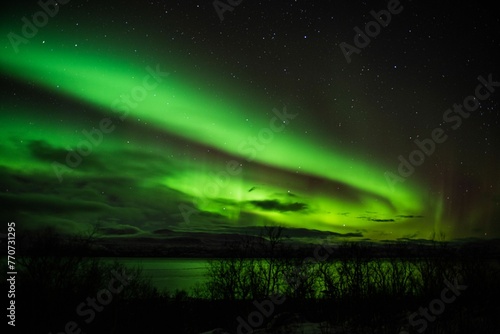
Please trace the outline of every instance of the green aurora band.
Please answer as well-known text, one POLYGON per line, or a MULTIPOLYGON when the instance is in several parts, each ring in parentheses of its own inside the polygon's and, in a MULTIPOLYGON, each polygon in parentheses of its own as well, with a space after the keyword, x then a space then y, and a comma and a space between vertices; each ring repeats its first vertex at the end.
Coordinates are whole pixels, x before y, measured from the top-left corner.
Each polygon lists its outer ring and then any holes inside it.
MULTIPOLYGON (((53 35, 59 47, 50 47, 37 41, 22 46, 23 50, 16 54, 6 45, 0 57, 1 70, 15 79, 42 87, 54 98, 72 99, 99 111, 105 117, 112 119, 115 131, 105 135, 101 144, 94 148, 93 154, 114 155, 123 150, 145 151, 159 157, 186 156, 176 162, 176 172, 160 166, 152 166, 151 174, 140 175, 142 186, 152 192, 167 188, 180 194, 173 208, 181 201, 199 210, 219 215, 230 222, 258 224, 273 222, 292 227, 301 227, 346 233, 364 231, 364 236, 376 239, 392 237, 379 233, 389 225, 394 237, 401 237, 418 231, 423 237, 439 229, 449 233, 442 225, 442 198, 433 199, 412 179, 391 190, 383 172, 391 167, 365 160, 336 148, 322 146, 319 138, 302 135, 296 128, 307 119, 307 112, 290 105, 286 105, 286 112, 295 116, 283 122, 276 119, 276 113, 283 113, 283 105, 270 106, 253 98, 241 99, 201 89, 199 82, 205 80, 203 76, 182 75, 182 67, 164 57, 148 64, 133 57, 120 56, 123 52, 117 47, 114 53, 95 52, 99 47, 72 47, 70 42, 53 35), (188 144, 177 147, 147 142, 136 135, 132 144, 124 143, 120 129, 126 121, 139 120, 146 128, 157 129, 188 144), (150 75, 152 69, 170 73, 157 78, 158 84, 140 101, 128 105, 119 98, 131 94, 135 88, 143 86, 145 76, 150 75), (237 161, 241 172, 217 182, 213 175, 226 170, 230 161, 237 161), (189 144, 218 152, 219 158, 213 159, 207 153, 189 149, 189 144), (252 148, 248 138, 260 138, 266 141, 252 148), (311 187, 311 180, 324 180, 326 185, 311 187), (415 228, 415 216, 422 216, 426 219, 415 228), (271 123, 282 131, 269 131, 271 123), (275 211, 265 207, 277 203, 275 211), (252 222, 245 221, 250 215, 252 222), (273 175, 262 175, 267 171, 273 175)), ((28 104, 23 117, 3 119, 3 149, 11 153, 2 157, 1 163, 4 167, 27 174, 43 174, 54 183, 53 189, 64 188, 67 181, 58 183, 52 164, 47 161, 32 161, 30 155, 21 153, 17 144, 8 144, 13 137, 22 138, 25 143, 41 141, 58 150, 64 151, 86 138, 81 134, 82 125, 65 123, 63 127, 44 115, 40 108, 35 113, 28 104), (29 130, 25 124, 36 119, 37 131, 29 130)), ((113 159, 120 177, 138 178, 127 167, 131 162, 120 165, 119 159, 113 159)), ((65 180, 88 177, 89 169, 81 167, 65 174, 65 180)), ((169 212, 168 214, 182 220, 180 212, 169 212)), ((4 106, 7 112, 15 109, 15 105, 4 106)), ((100 118, 94 118, 91 123, 98 127, 100 118)), ((83 158, 82 166, 91 159, 91 155, 83 158)), ((194 218, 201 225, 203 220, 194 218)), ((105 203, 108 208, 114 205, 105 203)))

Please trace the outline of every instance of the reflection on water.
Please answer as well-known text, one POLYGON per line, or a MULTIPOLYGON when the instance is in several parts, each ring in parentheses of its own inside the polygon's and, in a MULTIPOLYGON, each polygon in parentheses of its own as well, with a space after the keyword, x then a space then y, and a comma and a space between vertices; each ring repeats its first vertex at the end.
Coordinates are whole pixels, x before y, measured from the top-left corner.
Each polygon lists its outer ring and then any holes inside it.
MULTIPOLYGON (((207 281, 208 259, 192 258, 115 258, 120 262, 129 267, 141 267, 145 277, 151 278, 152 284, 161 291, 165 289, 172 292, 178 289, 188 291, 197 285, 207 281)), ((415 267, 416 263, 412 263, 408 267, 400 266, 398 272, 393 272, 394 267, 391 267, 390 261, 383 260, 379 261, 371 261, 370 264, 374 264, 378 263, 378 266, 370 266, 370 269, 367 268, 368 281, 380 280, 383 276, 390 275, 403 276, 408 275, 412 276, 411 272, 418 272, 418 268, 415 267)), ((346 268, 342 270, 337 266, 341 263, 336 261, 336 270, 330 271, 331 277, 338 277, 340 271, 347 275, 346 268)), ((417 274, 412 283, 421 283, 421 276, 417 274)), ((105 261, 113 261, 116 259, 106 258, 105 261)), ((348 270, 356 270, 353 267, 348 270)))
POLYGON ((150 277, 154 286, 161 290, 166 289, 170 291, 175 291, 176 289, 189 290, 194 287, 197 283, 201 283, 205 281, 205 277, 207 261, 204 259, 176 258, 117 258, 118 261, 129 267, 142 267, 144 276, 150 277))

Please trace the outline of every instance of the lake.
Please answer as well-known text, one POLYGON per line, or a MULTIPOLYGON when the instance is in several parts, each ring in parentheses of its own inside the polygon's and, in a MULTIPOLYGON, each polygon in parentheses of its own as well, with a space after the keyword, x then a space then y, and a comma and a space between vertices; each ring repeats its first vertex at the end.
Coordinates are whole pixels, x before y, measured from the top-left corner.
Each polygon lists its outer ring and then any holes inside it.
MULTIPOLYGON (((170 293, 178 289, 188 291, 197 285, 206 282, 207 279, 206 274, 208 270, 208 260, 197 258, 115 258, 121 263, 128 267, 141 267, 143 271, 143 275, 150 278, 154 286, 161 291, 167 289, 170 293)), ((382 260, 382 270, 387 270, 386 275, 391 272, 390 261, 382 260)), ((410 267, 417 273, 418 269, 412 264, 410 267)), ((372 279, 380 279, 380 277, 376 277, 372 279)), ((113 259, 107 258, 108 261, 113 259)), ((407 268, 404 271, 411 269, 407 268)))
POLYGON ((188 290, 195 286, 198 283, 203 283, 205 279, 207 260, 196 258, 117 258, 118 261, 129 267, 142 267, 144 276, 150 277, 154 286, 160 290, 166 289, 172 292, 177 289, 188 290))

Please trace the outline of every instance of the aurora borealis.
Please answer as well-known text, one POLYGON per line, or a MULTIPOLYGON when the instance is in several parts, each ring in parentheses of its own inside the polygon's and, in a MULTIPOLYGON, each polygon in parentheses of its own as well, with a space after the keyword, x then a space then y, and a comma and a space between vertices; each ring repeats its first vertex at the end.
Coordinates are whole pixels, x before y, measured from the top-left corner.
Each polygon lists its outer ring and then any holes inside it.
POLYGON ((479 76, 500 81, 498 66, 499 19, 488 8, 470 4, 427 8, 422 4, 403 1, 404 10, 348 64, 338 44, 352 42, 353 28, 371 20, 370 11, 388 7, 386 2, 340 5, 306 2, 243 2, 220 21, 210 1, 156 1, 130 4, 71 0, 23 43, 13 46, 8 36, 11 32, 23 37, 23 17, 30 18, 42 8, 34 1, 26 6, 11 4, 2 11, 0 69, 2 84, 0 151, 2 218, 28 230, 48 226, 67 232, 82 231, 98 221, 112 237, 152 236, 160 229, 189 232, 231 233, 266 224, 280 224, 287 227, 334 232, 339 239, 372 240, 428 239, 443 232, 448 239, 500 237, 499 87, 454 129, 442 114, 475 92, 479 76), (390 186, 386 172, 397 174, 400 154, 407 159, 418 139, 430 138, 438 126, 448 136, 405 181, 390 186))

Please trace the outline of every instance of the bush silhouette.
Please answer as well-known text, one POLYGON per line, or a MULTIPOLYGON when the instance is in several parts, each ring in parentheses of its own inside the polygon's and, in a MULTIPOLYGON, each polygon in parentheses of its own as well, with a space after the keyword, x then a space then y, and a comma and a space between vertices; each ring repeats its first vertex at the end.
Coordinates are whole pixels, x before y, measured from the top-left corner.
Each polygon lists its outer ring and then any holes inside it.
POLYGON ((86 323, 76 313, 77 306, 89 298, 95 297, 99 291, 108 287, 114 272, 121 273, 133 278, 127 286, 118 294, 112 296, 112 301, 103 312, 99 312, 92 323, 87 325, 92 327, 91 333, 100 330, 112 331, 112 325, 116 323, 117 313, 121 306, 127 301, 158 297, 158 293, 149 280, 143 277, 141 268, 128 268, 118 262, 108 261, 88 255, 92 253, 98 229, 96 228, 89 233, 69 236, 60 234, 51 229, 25 233, 22 242, 23 246, 23 254, 18 257, 17 272, 17 282, 18 286, 17 295, 20 306, 19 315, 32 321, 22 321, 22 327, 33 332, 59 332, 63 329, 67 322, 76 320, 82 324, 86 323))

